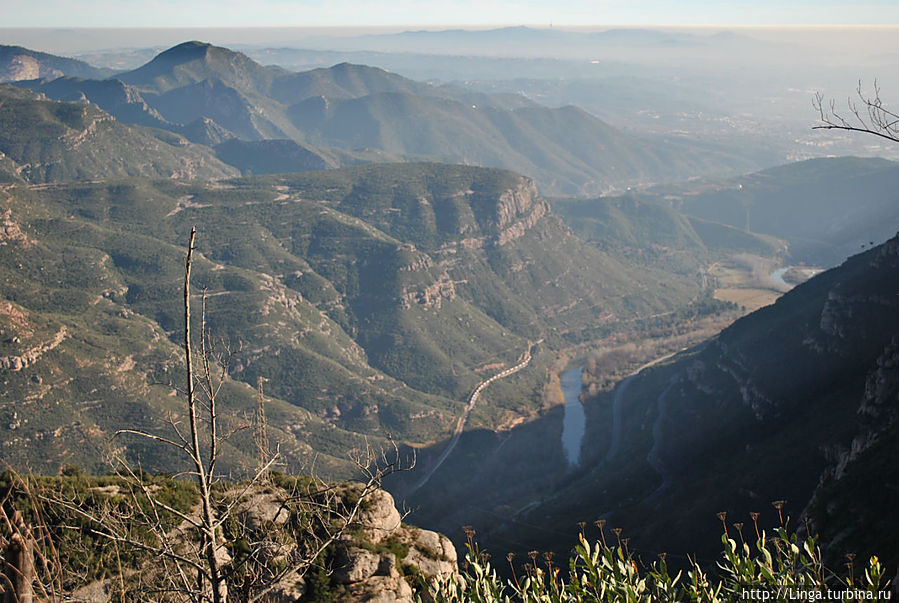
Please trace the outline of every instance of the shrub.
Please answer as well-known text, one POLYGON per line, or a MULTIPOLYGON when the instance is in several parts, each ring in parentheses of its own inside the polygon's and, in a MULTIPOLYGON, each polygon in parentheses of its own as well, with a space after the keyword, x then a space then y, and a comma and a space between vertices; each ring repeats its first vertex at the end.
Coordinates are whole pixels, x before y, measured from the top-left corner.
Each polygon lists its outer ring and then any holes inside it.
MULTIPOLYGON (((568 560, 567 574, 560 565, 555 565, 551 554, 530 553, 523 574, 513 572, 513 579, 501 579, 489 560, 489 555, 479 549, 470 531, 461 582, 445 576, 422 584, 423 595, 419 597, 418 602, 505 602, 544 603, 613 601, 618 602, 698 601, 707 603, 747 600, 882 600, 887 586, 879 560, 874 556, 857 571, 849 557, 846 575, 839 575, 823 566, 820 549, 814 538, 800 539, 796 533, 781 527, 774 530, 770 537, 763 531, 755 531, 756 541, 750 546, 739 529, 739 543, 725 532, 721 537, 724 550, 713 577, 693 561, 689 570, 670 573, 665 555, 647 566, 627 550, 627 539, 619 538, 614 546, 606 546, 605 538, 591 544, 582 532, 573 556, 568 560)), ((511 565, 514 555, 506 557, 511 565)))

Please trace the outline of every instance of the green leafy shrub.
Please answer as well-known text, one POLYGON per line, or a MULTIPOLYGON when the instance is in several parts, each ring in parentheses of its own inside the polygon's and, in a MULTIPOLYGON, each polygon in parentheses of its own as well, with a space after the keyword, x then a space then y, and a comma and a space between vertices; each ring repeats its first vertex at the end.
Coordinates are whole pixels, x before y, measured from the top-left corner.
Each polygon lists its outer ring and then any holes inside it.
MULTIPOLYGON (((616 530, 617 543, 607 546, 605 539, 591 544, 582 532, 565 574, 563 566, 555 565, 551 554, 530 553, 523 574, 513 572, 513 579, 503 579, 474 541, 470 530, 461 581, 446 576, 423 584, 419 602, 506 602, 545 603, 614 601, 627 602, 693 601, 709 603, 746 600, 864 600, 883 600, 888 584, 884 579, 884 571, 877 557, 873 557, 857 571, 850 557, 846 575, 839 575, 823 566, 820 549, 813 537, 803 538, 781 526, 769 535, 755 528, 755 543, 746 542, 739 528, 739 543, 726 532, 721 536, 724 550, 713 577, 692 560, 689 569, 671 574, 665 555, 648 565, 628 551, 627 540, 620 537, 620 530, 616 530)), ((512 566, 514 555, 506 557, 512 566)))

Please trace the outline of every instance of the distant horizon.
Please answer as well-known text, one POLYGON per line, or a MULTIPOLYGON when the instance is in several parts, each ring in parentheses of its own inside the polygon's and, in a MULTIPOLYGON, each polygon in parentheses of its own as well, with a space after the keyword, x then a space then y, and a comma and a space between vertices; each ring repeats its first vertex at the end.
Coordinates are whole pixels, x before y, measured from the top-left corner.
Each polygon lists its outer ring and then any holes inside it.
POLYGON ((315 26, 338 27, 376 26, 393 27, 477 27, 495 24, 533 24, 577 27, 589 22, 613 27, 638 25, 669 26, 735 26, 899 25, 899 5, 893 0, 740 0, 724 2, 712 0, 558 0, 552 3, 539 0, 392 0, 377 2, 369 0, 262 0, 249 4, 241 0, 147 0, 138 7, 132 0, 44 0, 36 3, 30 0, 6 0, 6 27, 43 27, 62 28, 85 27, 251 27, 315 26))
POLYGON ((322 40, 418 32, 485 31, 522 27, 537 30, 555 30, 579 33, 604 32, 616 30, 651 30, 703 35, 711 35, 730 31, 774 40, 786 33, 804 36, 807 42, 882 48, 899 51, 899 45, 893 44, 899 24, 847 25, 826 24, 820 25, 796 24, 773 25, 739 24, 692 24, 597 24, 589 25, 509 24, 497 23, 463 25, 451 24, 345 25, 267 26, 263 25, 229 26, 206 25, 169 27, 165 26, 34 26, 0 27, 0 44, 21 46, 35 50, 53 53, 74 54, 122 49, 135 49, 168 47, 190 40, 198 40, 224 46, 234 45, 305 48, 307 42, 318 42, 322 40))
POLYGON ((0 25, 0 33, 17 30, 62 31, 111 31, 134 30, 140 31, 169 30, 266 30, 344 31, 373 32, 384 33, 462 31, 483 31, 520 28, 547 30, 556 29, 583 32, 599 32, 613 30, 630 30, 653 29, 678 31, 743 29, 750 30, 860 30, 877 29, 888 30, 899 29, 899 23, 815 24, 797 24, 783 23, 761 24, 729 23, 681 23, 677 24, 653 23, 596 23, 590 24, 497 22, 493 23, 447 23, 443 24, 423 23, 390 23, 367 25, 339 24, 327 25, 267 25, 263 24, 245 25, 158 25, 146 26, 122 25, 0 25))

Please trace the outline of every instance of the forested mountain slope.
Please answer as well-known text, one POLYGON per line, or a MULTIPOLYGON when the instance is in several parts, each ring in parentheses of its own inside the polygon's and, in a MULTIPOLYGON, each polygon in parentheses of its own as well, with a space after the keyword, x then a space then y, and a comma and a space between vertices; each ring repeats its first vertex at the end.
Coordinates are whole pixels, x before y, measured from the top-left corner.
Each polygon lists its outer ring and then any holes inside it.
MULTIPOLYGON (((641 326, 640 319, 684 307, 700 292, 698 278, 632 265, 580 241, 549 209, 532 181, 507 171, 434 164, 396 164, 203 184, 180 181, 120 180, 34 186, 10 185, 3 190, 4 242, 1 271, 5 294, 1 351, 5 387, 2 403, 5 457, 15 465, 51 471, 66 461, 97 468, 107 437, 124 426, 160 427, 164 415, 178 412, 179 291, 186 233, 196 224, 200 233, 195 279, 197 290, 206 289, 210 333, 230 345, 228 413, 234 427, 248 421, 257 379, 266 378, 265 392, 273 398, 268 420, 290 464, 300 464, 312 449, 326 455, 318 462, 323 471, 340 475, 343 455, 364 433, 378 440, 389 434, 407 443, 428 443, 447 437, 471 388, 481 380, 486 366, 511 366, 531 342, 542 338, 553 347, 641 326)), ((534 361, 532 374, 521 382, 522 393, 483 410, 481 421, 493 425, 535 410, 550 354, 534 361)), ((228 454, 235 467, 247 458, 246 434, 238 436, 228 454)), ((156 449, 142 452, 147 467, 169 468, 156 449)))

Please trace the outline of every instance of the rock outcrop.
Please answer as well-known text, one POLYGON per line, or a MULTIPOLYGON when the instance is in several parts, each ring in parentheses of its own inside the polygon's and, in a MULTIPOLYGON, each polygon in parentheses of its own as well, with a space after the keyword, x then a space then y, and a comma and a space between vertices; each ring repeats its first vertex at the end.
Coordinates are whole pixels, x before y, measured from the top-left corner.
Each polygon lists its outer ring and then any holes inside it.
POLYGON ((531 229, 547 214, 549 207, 546 201, 539 197, 535 183, 529 179, 523 179, 519 185, 504 192, 498 199, 496 209, 496 225, 498 232, 495 237, 494 244, 500 247, 521 237, 531 229))
POLYGON ((346 601, 397 602, 413 601, 413 589, 407 577, 417 574, 426 578, 458 575, 456 551, 447 536, 404 524, 390 493, 379 490, 371 496, 360 518, 361 538, 348 537, 341 541, 333 567, 332 582, 343 586, 349 594, 346 601))
MULTIPOLYGON (((316 596, 325 591, 335 600, 353 602, 413 602, 419 577, 426 579, 438 576, 458 576, 456 551, 446 536, 404 524, 391 495, 383 490, 376 490, 366 495, 356 521, 311 567, 305 566, 282 574, 279 581, 269 587, 264 600, 281 603, 297 602, 310 595, 316 596)), ((267 548, 256 551, 272 567, 283 566, 296 558, 295 553, 305 545, 291 538, 297 489, 286 489, 273 484, 263 487, 253 485, 248 492, 236 488, 231 494, 239 498, 232 511, 232 523, 242 526, 241 537, 267 548)), ((72 593, 69 600, 84 603, 108 603, 119 598, 117 577, 91 583, 72 593)), ((334 511, 361 493, 359 485, 337 486, 325 489, 337 498, 328 498, 334 511)), ((220 562, 226 566, 241 555, 239 542, 220 547, 222 555, 220 562)), ((155 575, 160 569, 150 561, 140 570, 145 577, 155 575)), ((175 543, 192 529, 183 522, 172 537, 175 543)), ((95 488, 94 492, 113 496, 120 495, 119 487, 95 488)))
POLYGON ((43 355, 59 346, 66 337, 68 332, 63 325, 50 341, 28 349, 17 355, 0 356, 0 368, 14 372, 19 371, 37 362, 43 355))
POLYGON ((0 246, 5 246, 9 244, 20 244, 25 247, 31 246, 31 242, 18 223, 14 221, 10 210, 6 210, 4 213, 0 213, 0 246))
POLYGON ((404 290, 401 296, 400 301, 404 308, 409 308, 416 304, 428 308, 433 307, 440 308, 444 300, 452 301, 456 296, 455 284, 445 272, 429 285, 409 290, 404 290))

